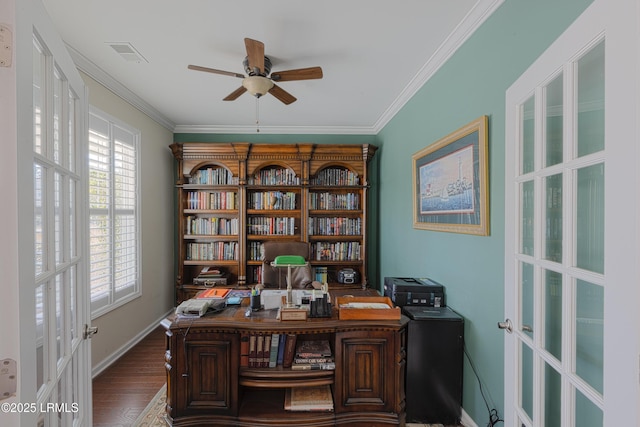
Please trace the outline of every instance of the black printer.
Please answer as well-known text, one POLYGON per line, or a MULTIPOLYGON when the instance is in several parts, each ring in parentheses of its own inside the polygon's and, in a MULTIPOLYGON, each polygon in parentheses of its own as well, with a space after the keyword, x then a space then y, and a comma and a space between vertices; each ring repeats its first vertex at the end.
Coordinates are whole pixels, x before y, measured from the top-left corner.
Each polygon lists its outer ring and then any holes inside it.
POLYGON ((435 281, 427 278, 416 279, 416 278, 385 277, 384 284, 384 295, 391 298, 395 305, 402 307, 412 305, 418 306, 441 307, 445 307, 444 292, 444 286, 435 281))

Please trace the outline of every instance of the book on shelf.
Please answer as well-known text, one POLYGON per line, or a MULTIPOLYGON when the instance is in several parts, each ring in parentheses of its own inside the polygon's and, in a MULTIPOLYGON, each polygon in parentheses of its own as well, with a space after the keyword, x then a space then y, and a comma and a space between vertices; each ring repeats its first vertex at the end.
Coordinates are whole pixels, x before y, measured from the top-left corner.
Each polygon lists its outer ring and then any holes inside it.
POLYGON ((269 367, 269 360, 271 348, 271 343, 272 335, 267 333, 264 337, 263 343, 262 354, 261 360, 260 367, 265 368, 269 367))
POLYGON ((297 334, 287 334, 286 338, 284 351, 283 358, 283 368, 291 368, 295 354, 296 343, 297 339, 297 334))
POLYGON ((315 269, 315 280, 323 284, 328 282, 328 267, 320 266, 316 266, 315 269))
POLYGON ((294 362, 291 367, 292 370, 335 370, 335 362, 313 363, 309 363, 305 362, 301 363, 296 363, 294 362))
POLYGON ((335 365, 329 342, 328 340, 301 340, 296 347, 296 353, 291 368, 293 370, 331 370, 335 369, 335 365))
POLYGON ((284 409, 290 411, 333 411, 334 407, 330 385, 322 385, 324 386, 301 387, 286 388, 285 396, 284 409))
POLYGON ((296 344, 295 358, 314 358, 331 357, 332 355, 330 345, 328 340, 301 340, 296 344))
POLYGON ((279 342, 277 358, 277 366, 281 366, 283 365, 284 357, 284 351, 286 344, 286 340, 287 336, 285 333, 281 333, 279 337, 279 342))
POLYGON ((316 357, 300 358, 296 357, 293 363, 300 364, 314 364, 325 363, 334 362, 334 358, 332 357, 316 357))
POLYGON ((250 353, 249 355, 250 343, 250 338, 249 334, 242 334, 240 341, 240 367, 249 367, 249 361, 250 353))
POLYGON ((257 336, 254 334, 250 334, 249 341, 249 355, 248 366, 251 367, 256 367, 256 356, 257 358, 256 346, 257 336))
POLYGON ((273 368, 277 366, 278 348, 280 344, 280 333, 273 333, 271 336, 271 343, 270 347, 268 367, 273 368))

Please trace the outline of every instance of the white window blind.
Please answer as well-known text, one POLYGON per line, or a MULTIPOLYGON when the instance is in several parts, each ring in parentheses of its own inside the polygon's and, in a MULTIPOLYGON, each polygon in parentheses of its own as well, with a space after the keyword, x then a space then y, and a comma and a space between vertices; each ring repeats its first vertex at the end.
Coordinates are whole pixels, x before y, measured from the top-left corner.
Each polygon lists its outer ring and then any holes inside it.
POLYGON ((90 266, 92 315, 95 317, 127 302, 140 294, 139 275, 139 233, 140 235, 138 200, 139 177, 138 156, 139 132, 92 108, 89 119, 89 162, 90 176, 89 189, 90 211, 90 266))

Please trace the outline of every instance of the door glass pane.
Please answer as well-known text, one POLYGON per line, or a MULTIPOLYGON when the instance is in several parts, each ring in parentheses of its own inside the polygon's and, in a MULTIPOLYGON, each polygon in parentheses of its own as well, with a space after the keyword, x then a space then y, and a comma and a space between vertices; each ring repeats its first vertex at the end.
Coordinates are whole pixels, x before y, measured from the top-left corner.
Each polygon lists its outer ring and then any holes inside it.
POLYGON ((604 273, 604 213, 605 209, 604 202, 604 164, 597 164, 577 170, 577 195, 576 218, 576 266, 588 270, 598 273, 604 273))
POLYGON ((546 101, 546 108, 545 157, 545 166, 551 166, 557 164, 562 163, 563 159, 563 75, 559 74, 545 89, 546 101))
POLYGON ((34 226, 35 274, 38 275, 46 271, 47 267, 47 255, 46 246, 47 248, 46 234, 44 229, 47 220, 46 215, 45 197, 46 191, 46 176, 45 178, 46 171, 44 167, 38 164, 34 164, 34 226))
POLYGON ((575 425, 581 427, 603 427, 603 414, 601 410, 580 392, 576 390, 575 418, 576 422, 575 425))
POLYGON ((525 344, 520 341, 521 349, 521 401, 520 403, 522 408, 532 420, 533 418, 533 351, 525 344))
POLYGON ((77 254, 77 244, 76 239, 77 235, 76 224, 76 192, 77 184, 76 180, 69 178, 68 181, 68 194, 67 192, 68 200, 68 230, 69 238, 68 242, 69 248, 68 253, 68 257, 71 261, 77 254))
POLYGON ((36 334, 36 390, 40 391, 44 383, 45 374, 44 369, 44 362, 46 355, 46 340, 47 312, 45 302, 45 295, 46 289, 44 283, 43 285, 37 286, 35 292, 35 296, 36 334))
POLYGON ((545 259, 556 262, 562 262, 562 216, 563 212, 562 199, 562 173, 545 178, 545 190, 546 194, 545 201, 545 259))
POLYGON ((521 254, 534 255, 534 181, 528 181, 521 184, 521 217, 522 221, 521 228, 521 254))
POLYGON ((534 97, 530 97, 522 106, 522 132, 521 139, 522 143, 521 150, 521 173, 524 174, 532 172, 535 166, 534 162, 535 132, 534 105, 535 107, 534 97))
POLYGON ((603 394, 603 342, 604 320, 604 287, 577 279, 576 288, 576 317, 575 321, 576 335, 576 373, 597 391, 603 394))
POLYGON ((64 338, 65 340, 64 331, 64 302, 63 275, 61 274, 57 274, 55 280, 55 296, 56 324, 55 337, 54 337, 56 344, 56 354, 59 363, 64 355, 64 338))
POLYGON ((544 409, 545 427, 561 427, 561 376, 555 369, 546 363, 545 362, 544 377, 544 409))
POLYGON ((544 348, 559 360, 563 357, 561 353, 562 347, 562 275, 553 271, 545 270, 545 299, 544 303, 545 321, 544 348))
POLYGON ((69 282, 68 287, 69 291, 70 307, 69 317, 70 325, 70 335, 72 342, 79 337, 79 333, 77 325, 77 312, 76 307, 77 297, 76 292, 77 288, 76 284, 77 276, 76 269, 76 265, 72 265, 68 271, 69 282))
POLYGON ((53 93, 53 161, 60 164, 61 160, 61 135, 62 95, 62 87, 63 83, 57 72, 54 72, 53 93))
POLYGON ((62 191, 61 187, 62 183, 62 177, 57 171, 54 175, 54 248, 55 262, 56 266, 61 264, 64 260, 63 253, 63 246, 64 242, 62 234, 63 232, 62 228, 63 224, 62 203, 62 191))
POLYGON ((43 116, 44 96, 44 66, 45 60, 39 45, 34 40, 33 55, 33 115, 33 134, 34 152, 42 155, 44 150, 43 143, 44 120, 43 116))
POLYGON ((579 60, 577 64, 577 112, 578 156, 582 156, 604 150, 604 137, 605 109, 604 105, 605 85, 604 81, 605 75, 605 52, 604 41, 600 43, 579 60))
POLYGON ((521 263, 521 311, 522 321, 521 330, 532 339, 533 337, 534 311, 534 272, 533 265, 526 263, 521 263))
POLYGON ((75 105, 76 99, 73 93, 69 90, 68 101, 68 131, 69 135, 68 142, 68 169, 73 172, 77 169, 75 164, 76 160, 76 140, 75 125, 76 127, 75 116, 76 112, 75 109, 75 105))

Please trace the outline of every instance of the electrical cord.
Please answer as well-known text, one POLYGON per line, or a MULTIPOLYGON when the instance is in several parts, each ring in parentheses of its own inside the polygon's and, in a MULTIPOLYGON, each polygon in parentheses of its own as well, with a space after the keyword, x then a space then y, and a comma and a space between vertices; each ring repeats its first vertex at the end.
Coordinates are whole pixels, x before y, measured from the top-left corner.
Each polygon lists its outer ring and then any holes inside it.
POLYGON ((493 408, 493 409, 490 408, 483 386, 476 368, 474 363, 472 359, 469 354, 465 344, 463 344, 464 353, 467 358, 477 380, 479 385, 480 392, 488 412, 489 416, 489 421, 486 427, 491 427, 495 426, 498 422, 504 422, 504 420, 500 418, 497 409, 493 408))

